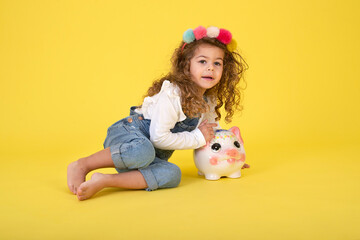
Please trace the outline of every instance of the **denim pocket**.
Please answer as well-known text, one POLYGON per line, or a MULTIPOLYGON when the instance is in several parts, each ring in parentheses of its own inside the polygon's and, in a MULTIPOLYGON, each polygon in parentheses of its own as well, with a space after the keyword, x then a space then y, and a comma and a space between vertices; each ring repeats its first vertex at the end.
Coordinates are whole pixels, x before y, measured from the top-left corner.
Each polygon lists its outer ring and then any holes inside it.
POLYGON ((143 120, 139 120, 138 123, 139 130, 149 139, 150 139, 150 134, 149 130, 151 121, 146 119, 141 119, 143 120))

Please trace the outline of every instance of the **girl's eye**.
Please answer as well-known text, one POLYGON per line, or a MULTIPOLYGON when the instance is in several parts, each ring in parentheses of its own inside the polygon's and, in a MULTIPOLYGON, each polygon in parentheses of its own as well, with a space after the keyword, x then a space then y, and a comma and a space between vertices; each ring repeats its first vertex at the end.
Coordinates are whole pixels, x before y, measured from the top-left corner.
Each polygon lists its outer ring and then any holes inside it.
POLYGON ((206 62, 207 61, 203 60, 198 61, 203 64, 206 63, 206 62))
POLYGON ((216 67, 217 66, 221 66, 221 63, 219 62, 215 62, 216 67))

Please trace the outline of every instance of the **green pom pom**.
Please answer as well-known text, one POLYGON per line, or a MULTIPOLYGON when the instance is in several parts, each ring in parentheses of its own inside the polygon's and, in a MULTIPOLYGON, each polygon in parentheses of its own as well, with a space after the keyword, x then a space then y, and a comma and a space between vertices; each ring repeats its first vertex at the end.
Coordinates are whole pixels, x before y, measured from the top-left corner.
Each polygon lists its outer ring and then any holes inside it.
POLYGON ((185 31, 183 35, 183 41, 187 43, 190 43, 194 41, 195 40, 195 36, 192 29, 189 29, 185 31))

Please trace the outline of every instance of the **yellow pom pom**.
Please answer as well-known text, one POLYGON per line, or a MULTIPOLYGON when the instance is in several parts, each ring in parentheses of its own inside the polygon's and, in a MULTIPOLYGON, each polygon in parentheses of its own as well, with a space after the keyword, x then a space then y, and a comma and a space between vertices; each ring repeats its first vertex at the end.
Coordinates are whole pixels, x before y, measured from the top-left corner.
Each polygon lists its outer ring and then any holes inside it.
POLYGON ((227 46, 227 49, 231 52, 235 51, 237 47, 237 43, 233 37, 231 41, 227 46))

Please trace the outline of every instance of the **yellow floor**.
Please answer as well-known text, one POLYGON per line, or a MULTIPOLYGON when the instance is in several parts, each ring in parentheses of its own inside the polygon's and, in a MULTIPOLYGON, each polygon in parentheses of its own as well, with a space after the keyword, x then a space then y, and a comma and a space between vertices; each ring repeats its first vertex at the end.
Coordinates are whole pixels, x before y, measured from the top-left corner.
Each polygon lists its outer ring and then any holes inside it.
MULTIPOLYGON (((243 170, 243 176, 239 179, 222 179, 218 181, 207 181, 197 175, 190 151, 177 152, 172 160, 181 167, 183 174, 182 182, 178 188, 151 192, 110 189, 104 190, 91 199, 83 202, 78 201, 66 188, 66 164, 77 156, 50 157, 46 156, 2 157, 3 163, 0 176, 1 188, 0 208, 1 216, 0 239, 100 239, 170 239, 215 239, 360 239, 360 179, 359 146, 341 146, 334 148, 310 150, 273 147, 274 151, 257 145, 257 149, 250 146, 247 150, 248 161, 251 165, 251 169, 243 170)), ((109 169, 101 172, 114 172, 109 169)))

